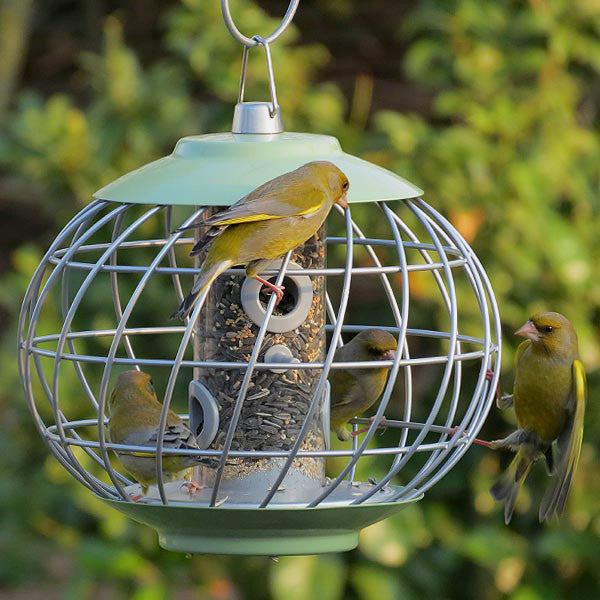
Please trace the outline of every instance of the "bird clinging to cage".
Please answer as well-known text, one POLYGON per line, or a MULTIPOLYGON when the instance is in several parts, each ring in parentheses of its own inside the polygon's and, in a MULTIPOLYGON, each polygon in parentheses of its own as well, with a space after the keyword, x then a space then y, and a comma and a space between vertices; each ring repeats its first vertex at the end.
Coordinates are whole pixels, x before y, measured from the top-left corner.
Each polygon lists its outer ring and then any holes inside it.
MULTIPOLYGON (((335 369, 330 372, 329 379, 331 387, 330 422, 331 430, 335 431, 340 441, 350 441, 352 434, 344 426, 349 420, 365 411, 377 401, 385 386, 389 369, 388 367, 378 367, 370 369, 335 369)), ((334 352, 334 362, 351 362, 393 360, 397 347, 397 341, 394 336, 384 330, 372 328, 361 332, 348 343, 334 352)))
MULTIPOLYGON (((120 374, 109 398, 108 405, 108 436, 111 443, 157 448, 157 444, 162 406, 158 400, 152 384, 151 376, 141 371, 131 370, 120 374)), ((155 455, 150 453, 117 451, 117 455, 124 468, 141 484, 143 497, 147 494, 149 486, 157 482, 156 463, 155 455)), ((188 481, 184 484, 191 494, 202 486, 190 480, 191 468, 195 465, 217 463, 206 458, 174 455, 162 457, 163 475, 165 481, 177 480, 183 474, 188 481)), ((167 415, 166 426, 163 443, 165 448, 191 449, 199 449, 193 433, 173 411, 169 410, 167 415)), ((137 501, 141 496, 132 498, 137 501)))
POLYGON ((334 203, 347 207, 346 194, 350 186, 347 177, 337 166, 327 161, 313 161, 269 181, 262 185, 227 209, 191 227, 211 226, 209 230, 193 248, 190 255, 204 257, 203 264, 191 291, 171 318, 186 318, 199 296, 217 276, 234 265, 246 265, 246 274, 272 289, 277 296, 278 303, 283 296, 283 289, 258 276, 261 270, 267 268, 270 262, 304 243, 320 228, 334 203))
POLYGON ((498 404, 500 408, 514 407, 519 428, 504 439, 491 442, 490 448, 509 448, 517 453, 505 472, 489 490, 494 498, 505 503, 504 514, 506 524, 510 522, 518 493, 533 464, 541 457, 546 457, 548 472, 557 476, 546 492, 539 509, 540 522, 562 514, 578 462, 582 443, 584 414, 586 397, 586 383, 584 367, 579 359, 577 335, 570 322, 561 314, 554 312, 547 312, 534 315, 515 334, 528 338, 518 346, 516 357, 516 373, 512 396, 504 396, 498 404))

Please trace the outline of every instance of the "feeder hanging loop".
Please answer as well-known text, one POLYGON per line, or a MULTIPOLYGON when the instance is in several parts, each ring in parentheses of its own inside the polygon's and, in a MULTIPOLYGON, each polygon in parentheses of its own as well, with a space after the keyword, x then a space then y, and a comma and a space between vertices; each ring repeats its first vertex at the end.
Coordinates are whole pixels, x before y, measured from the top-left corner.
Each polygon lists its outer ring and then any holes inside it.
POLYGON ((232 133, 269 134, 280 133, 284 130, 277 100, 275 80, 270 48, 270 44, 279 37, 291 22, 299 4, 299 0, 291 0, 284 16, 278 27, 268 35, 264 37, 257 34, 249 38, 243 35, 234 24, 229 7, 228 0, 221 0, 221 7, 225 24, 234 39, 243 45, 242 69, 239 88, 238 101, 234 113, 234 119, 232 129, 232 133), (248 103, 244 102, 244 97, 249 48, 256 47, 260 45, 264 47, 268 73, 270 95, 271 99, 270 104, 261 102, 248 103))
POLYGON ((261 36, 254 36, 251 38, 244 36, 237 28, 233 20, 229 6, 229 0, 221 0, 221 8, 224 20, 227 28, 234 39, 247 48, 255 47, 262 42, 259 40, 264 40, 267 44, 272 42, 278 38, 285 30, 291 22, 299 5, 300 0, 291 0, 284 16, 279 25, 270 34, 263 38, 257 39, 261 36))

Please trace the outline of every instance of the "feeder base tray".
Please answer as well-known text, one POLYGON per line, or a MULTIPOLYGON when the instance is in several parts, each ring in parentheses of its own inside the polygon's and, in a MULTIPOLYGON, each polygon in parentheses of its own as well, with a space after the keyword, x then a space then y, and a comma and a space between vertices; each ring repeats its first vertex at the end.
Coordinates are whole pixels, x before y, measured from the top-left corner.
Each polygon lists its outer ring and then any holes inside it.
MULTIPOLYGON (((408 501, 392 502, 375 502, 369 501, 359 505, 342 505, 338 502, 325 503, 313 508, 279 505, 261 508, 227 504, 219 507, 209 507, 189 502, 164 505, 156 503, 130 502, 104 499, 109 505, 137 521, 153 528, 158 532, 160 546, 169 550, 189 553, 243 555, 268 555, 272 556, 327 553, 351 550, 357 546, 359 530, 394 514, 418 500, 423 496, 408 501)), ((394 493, 402 488, 393 488, 394 493)))

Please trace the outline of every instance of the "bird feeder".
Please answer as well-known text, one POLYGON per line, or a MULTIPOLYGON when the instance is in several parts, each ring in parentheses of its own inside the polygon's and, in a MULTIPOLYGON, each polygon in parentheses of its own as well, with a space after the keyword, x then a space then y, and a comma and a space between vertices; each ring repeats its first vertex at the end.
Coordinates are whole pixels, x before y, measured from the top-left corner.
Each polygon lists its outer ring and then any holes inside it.
POLYGON ((291 20, 299 0, 292 1, 280 26, 269 36, 246 38, 235 27, 225 0, 221 1, 227 27, 244 48, 241 84, 231 132, 181 138, 172 154, 125 175, 98 191, 94 200, 67 224, 48 250, 32 278, 19 320, 19 364, 23 387, 39 433, 64 468, 103 501, 132 518, 157 529, 162 547, 185 552, 280 555, 341 551, 356 547, 359 529, 387 517, 418 500, 456 464, 479 431, 491 405, 499 374, 485 378, 500 354, 500 324, 493 292, 480 262, 456 229, 421 197, 423 191, 397 175, 342 151, 335 137, 283 131, 269 49, 291 20), (216 280, 183 323, 168 320, 170 314, 191 287, 199 268, 187 255, 195 239, 178 228, 189 226, 246 195, 264 182, 313 160, 331 160, 351 181, 347 209, 333 210, 328 222, 344 234, 328 236, 325 226, 302 246, 289 253, 262 275, 284 283, 287 293, 278 307, 241 268, 230 269, 216 280), (155 454, 158 483, 141 502, 131 501, 139 489, 115 459, 114 452, 148 452, 150 448, 110 443, 105 432, 107 396, 119 372, 135 368, 153 374, 164 409, 155 454), (365 435, 332 449, 329 440, 329 372, 334 369, 367 369, 376 366, 389 368, 387 383, 373 420, 354 419, 352 427, 370 423, 365 435), (334 351, 354 334, 374 326, 396 335, 399 347, 394 360, 344 363, 334 361, 334 351), (411 326, 411 279, 418 274, 433 278, 447 326, 444 330, 411 326), (195 477, 205 487, 192 495, 162 477, 162 457, 179 454, 207 457, 215 464, 199 467, 195 477), (270 102, 245 102, 243 93, 248 51, 260 45, 265 53, 271 92, 270 102), (181 412, 198 439, 199 451, 164 447, 167 409, 187 405, 181 412), (348 302, 367 285, 380 286, 386 305, 369 325, 350 321, 348 302), (402 419, 387 419, 388 434, 375 438, 377 424, 391 405, 396 379, 400 379, 402 419), (435 387, 431 404, 414 407, 416 372, 424 372, 435 387), (363 473, 374 457, 387 469, 376 479, 363 473), (358 205, 364 221, 378 224, 387 234, 373 233, 352 215, 358 205), (460 330, 466 310, 479 321, 477 332, 460 330), (438 343, 439 353, 416 353, 424 340, 438 343), (474 375, 466 385, 462 367, 469 366, 474 375), (455 279, 463 282, 460 302, 455 279), (60 330, 50 327, 58 315, 60 330))

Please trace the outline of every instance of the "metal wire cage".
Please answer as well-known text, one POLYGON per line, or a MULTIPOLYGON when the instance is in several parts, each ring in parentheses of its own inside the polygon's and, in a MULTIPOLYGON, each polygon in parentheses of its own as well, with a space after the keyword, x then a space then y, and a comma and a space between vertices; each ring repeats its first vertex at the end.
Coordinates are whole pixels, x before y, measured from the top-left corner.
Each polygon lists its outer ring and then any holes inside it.
MULTIPOLYGON (((275 545, 237 544, 235 552, 293 553, 306 550, 307 545, 281 547, 282 528, 306 529, 308 509, 333 509, 347 539, 329 545, 321 539, 312 552, 351 548, 357 540, 347 532, 384 517, 405 503, 418 499, 457 463, 481 428, 492 402, 498 376, 497 369, 491 382, 485 378, 500 353, 500 321, 491 286, 479 260, 455 228, 422 199, 409 199, 359 206, 361 215, 377 211, 389 234, 374 236, 353 218, 353 205, 328 219, 345 234, 326 238, 331 265, 303 272, 312 278, 324 277, 332 293, 326 293, 328 345, 323 362, 282 362, 259 360, 275 300, 266 303, 266 318, 257 330, 249 360, 213 361, 192 354, 196 323, 207 297, 204 293, 186 324, 168 322, 169 312, 182 298, 199 267, 185 263, 185 250, 194 241, 175 229, 202 216, 207 207, 150 206, 95 200, 78 214, 56 238, 34 274, 25 298, 19 324, 19 364, 23 386, 37 429, 59 462, 93 493, 137 519, 159 528, 177 517, 155 509, 188 509, 184 521, 190 524, 189 510, 210 511, 213 527, 227 527, 219 519, 231 520, 236 509, 247 527, 249 510, 258 520, 254 527, 273 526, 273 512, 259 509, 286 509, 287 521, 274 524, 281 542, 275 545), (111 461, 111 451, 148 452, 148 448, 109 443, 105 430, 107 395, 116 372, 133 368, 161 373, 164 385, 162 421, 155 454, 158 479, 157 493, 151 503, 133 503, 130 496, 133 483, 118 463, 111 461), (231 449, 231 443, 253 379, 272 368, 317 372, 317 383, 293 445, 287 450, 231 449), (364 438, 355 437, 350 448, 307 450, 301 446, 327 387, 327 377, 332 369, 363 369, 375 366, 390 367, 386 387, 364 438), (163 440, 167 411, 193 378, 193 369, 244 373, 231 420, 225 424, 228 434, 222 449, 182 450, 166 448, 163 440), (350 322, 348 304, 367 282, 378 282, 388 303, 380 315, 390 314, 390 321, 375 324, 397 336, 399 350, 394 361, 339 363, 333 358, 345 335, 374 326, 350 322), (174 494, 162 478, 162 457, 177 454, 207 456, 219 461, 214 480, 204 495, 186 498, 174 494), (282 459, 275 481, 260 497, 249 501, 220 493, 225 465, 230 459, 282 459), (335 472, 301 500, 278 493, 295 460, 308 458, 337 459, 335 472), (443 331, 411 326, 411 281, 420 276, 431 278, 439 293, 440 314, 448 327, 443 331), (398 379, 402 419, 387 420, 386 446, 375 436, 377 422, 387 412, 398 379), (437 388, 430 406, 415 406, 415 373, 419 371, 437 388), (357 468, 375 456, 387 467, 385 475, 369 483, 356 481, 357 468), (470 324, 477 320, 479 333, 467 335, 460 327, 467 311, 470 324), (340 509, 364 507, 364 514, 355 511, 349 525, 340 509), (158 312, 149 310, 147 305, 158 302, 164 323, 156 322, 158 312), (422 348, 438 348, 437 352, 423 356, 422 348), (470 368, 468 387, 462 373, 470 368), (294 522, 293 511, 306 516, 294 522)), ((204 534, 197 543, 162 535, 161 544, 174 549, 232 551, 228 545, 211 545, 204 534)), ((275 276, 279 282, 290 273, 288 252, 275 276)), ((353 428, 369 420, 356 418, 353 428)), ((235 268, 222 276, 244 272, 235 268)))
POLYGON ((492 402, 499 374, 500 323, 492 288, 478 259, 453 225, 420 198, 422 191, 397 175, 343 152, 334 137, 283 132, 269 45, 288 27, 300 0, 291 0, 281 24, 268 36, 244 37, 233 23, 227 0, 220 0, 226 26, 243 49, 239 98, 234 113, 232 133, 182 138, 171 155, 125 175, 95 194, 95 199, 68 223, 52 244, 32 277, 19 318, 19 367, 25 395, 40 435, 65 469, 92 492, 118 510, 157 529, 161 545, 172 550, 241 554, 298 554, 346 550, 358 545, 358 531, 419 499, 457 463, 481 428, 492 402), (184 252, 194 240, 179 230, 219 207, 230 205, 265 181, 316 159, 333 161, 350 178, 349 206, 328 217, 329 237, 323 229, 301 249, 287 254, 271 274, 278 286, 286 278, 296 286, 287 315, 275 314, 275 297, 263 303, 258 286, 250 289, 241 269, 229 269, 204 293, 183 325, 168 318, 200 270, 184 252), (152 372, 163 404, 155 447, 111 443, 107 437, 107 398, 116 375, 129 368, 152 372), (389 374, 373 420, 354 419, 351 427, 370 422, 364 437, 329 448, 328 376, 333 369, 367 369, 385 366, 389 374), (374 326, 394 334, 398 348, 394 360, 341 362, 333 355, 351 335, 374 326), (209 458, 217 466, 196 469, 207 485, 194 496, 182 492, 178 482, 165 482, 162 458, 175 455, 209 458), (138 487, 115 458, 117 454, 151 454, 155 459, 157 484, 142 503, 131 500, 138 487), (259 47, 264 50, 271 102, 243 102, 249 50, 259 47), (199 450, 168 447, 164 439, 169 408, 178 410, 198 435, 199 450), (352 322, 352 301, 367 292, 381 299, 381 305, 365 324, 352 322), (242 303, 229 318, 219 296, 228 280, 242 303), (393 407, 402 418, 388 420, 386 438, 374 438, 378 422, 393 407), (285 379, 288 392, 283 402, 267 403, 275 387, 285 379), (231 343, 215 353, 210 334, 217 331, 231 343), (413 309, 424 286, 428 286, 426 311, 413 309), (267 446, 261 440, 276 432, 279 438, 267 446), (260 399, 267 408, 255 411, 250 403, 260 399), (241 470, 259 463, 267 468, 241 470), (241 320, 244 332, 232 331, 241 320))

